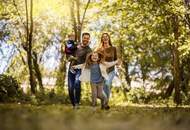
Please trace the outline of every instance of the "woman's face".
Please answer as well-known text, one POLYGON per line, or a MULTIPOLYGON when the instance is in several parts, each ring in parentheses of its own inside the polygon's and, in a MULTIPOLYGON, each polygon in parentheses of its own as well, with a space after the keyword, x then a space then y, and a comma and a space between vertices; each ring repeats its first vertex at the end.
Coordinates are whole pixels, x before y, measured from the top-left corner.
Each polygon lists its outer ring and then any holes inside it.
POLYGON ((102 39, 103 42, 109 42, 109 36, 107 34, 103 34, 102 39))
POLYGON ((110 46, 109 43, 109 36, 107 34, 103 34, 102 38, 103 44, 103 45, 105 48, 110 46))
POLYGON ((92 52, 91 59, 93 62, 97 62, 99 59, 98 53, 93 53, 92 52))

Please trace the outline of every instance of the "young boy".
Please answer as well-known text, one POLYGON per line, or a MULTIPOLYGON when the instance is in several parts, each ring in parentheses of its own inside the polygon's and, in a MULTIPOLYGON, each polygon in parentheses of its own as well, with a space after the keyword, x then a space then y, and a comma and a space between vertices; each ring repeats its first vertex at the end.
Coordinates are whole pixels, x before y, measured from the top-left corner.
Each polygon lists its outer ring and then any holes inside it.
MULTIPOLYGON (((68 39, 65 44, 65 49, 66 59, 69 61, 67 65, 69 66, 72 65, 73 61, 74 59, 75 61, 75 59, 74 55, 77 48, 77 45, 75 41, 75 35, 73 34, 69 34, 68 37, 68 39)), ((69 70, 73 73, 75 73, 73 69, 71 69, 69 70)))
POLYGON ((68 36, 68 40, 66 41, 65 48, 66 58, 68 59, 72 56, 73 56, 75 51, 77 48, 77 46, 75 40, 75 35, 73 34, 69 34, 68 36))

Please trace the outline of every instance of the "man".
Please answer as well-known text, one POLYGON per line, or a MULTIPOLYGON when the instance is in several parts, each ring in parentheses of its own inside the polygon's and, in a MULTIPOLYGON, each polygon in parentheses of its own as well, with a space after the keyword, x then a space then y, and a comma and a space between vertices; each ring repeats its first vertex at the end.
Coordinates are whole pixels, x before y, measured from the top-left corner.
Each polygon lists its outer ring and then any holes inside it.
POLYGON ((74 54, 75 57, 71 59, 76 59, 72 61, 69 68, 68 75, 68 87, 70 100, 73 106, 73 108, 79 108, 80 99, 81 95, 81 83, 79 79, 79 77, 81 74, 81 69, 72 69, 72 67, 70 66, 74 65, 83 64, 85 61, 86 57, 88 53, 92 52, 91 48, 89 46, 90 38, 90 34, 88 33, 83 33, 82 36, 82 43, 81 43, 78 45, 76 50, 74 54))

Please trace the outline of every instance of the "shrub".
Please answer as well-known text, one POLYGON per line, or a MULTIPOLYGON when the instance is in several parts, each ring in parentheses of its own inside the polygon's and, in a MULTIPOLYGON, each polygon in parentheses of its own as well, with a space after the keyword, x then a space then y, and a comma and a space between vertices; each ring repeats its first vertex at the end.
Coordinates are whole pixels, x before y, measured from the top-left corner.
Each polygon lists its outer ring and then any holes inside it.
POLYGON ((11 76, 6 75, 2 74, 0 74, 0 102, 5 102, 15 98, 18 96, 19 83, 16 81, 16 79, 11 76))

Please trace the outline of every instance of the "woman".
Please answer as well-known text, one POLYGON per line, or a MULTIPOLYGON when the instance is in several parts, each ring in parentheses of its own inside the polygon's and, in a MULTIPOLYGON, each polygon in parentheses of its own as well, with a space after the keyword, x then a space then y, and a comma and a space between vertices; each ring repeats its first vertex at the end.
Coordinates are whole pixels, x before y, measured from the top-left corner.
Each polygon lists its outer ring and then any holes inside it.
MULTIPOLYGON (((106 62, 112 62, 117 60, 117 51, 116 47, 115 47, 112 45, 110 37, 108 33, 103 33, 101 37, 101 40, 100 47, 96 50, 100 51, 101 51, 101 52, 104 56, 106 62)), ((110 90, 113 78, 114 78, 115 74, 115 66, 113 66, 108 68, 107 69, 108 77, 105 81, 104 87, 104 91, 107 97, 107 98, 109 102, 110 94, 110 90)))

